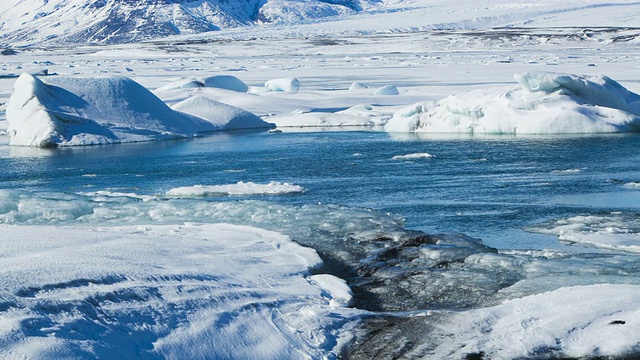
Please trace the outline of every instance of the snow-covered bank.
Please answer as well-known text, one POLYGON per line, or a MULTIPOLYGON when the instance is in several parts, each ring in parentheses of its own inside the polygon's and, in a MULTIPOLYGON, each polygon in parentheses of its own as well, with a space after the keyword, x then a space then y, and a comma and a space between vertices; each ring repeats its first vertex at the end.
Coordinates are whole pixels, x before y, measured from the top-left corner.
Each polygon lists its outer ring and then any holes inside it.
POLYGON ((554 291, 507 301, 498 306, 462 312, 438 325, 432 338, 447 338, 431 350, 426 350, 422 355, 431 358, 464 358, 473 355, 493 359, 538 358, 570 358, 620 356, 637 353, 640 342, 638 335, 640 331, 640 285, 617 285, 603 284, 597 285, 562 288, 554 291))
POLYGON ((45 83, 36 77, 25 73, 18 78, 6 110, 8 125, 9 145, 44 147, 92 145, 192 137, 204 132, 227 129, 270 127, 270 125, 249 112, 216 102, 192 99, 176 105, 182 112, 173 110, 143 86, 126 77, 85 78, 67 77, 57 77, 45 83))
POLYGON ((506 90, 499 88, 473 91, 457 95, 453 95, 436 102, 419 103, 397 112, 385 127, 385 131, 396 132, 452 133, 488 134, 572 134, 640 131, 640 95, 631 92, 613 80, 605 76, 583 76, 542 72, 527 72, 514 76, 520 87, 506 90))
POLYGON ((0 237, 0 299, 0 358, 216 358, 251 358, 278 359, 335 357, 343 341, 341 329, 357 311, 344 308, 349 300, 349 292, 342 281, 328 275, 309 277, 308 269, 322 262, 314 250, 299 246, 283 235, 251 227, 218 224, 209 225, 102 227, 55 227, 47 226, 19 227, 3 225, 0 237))

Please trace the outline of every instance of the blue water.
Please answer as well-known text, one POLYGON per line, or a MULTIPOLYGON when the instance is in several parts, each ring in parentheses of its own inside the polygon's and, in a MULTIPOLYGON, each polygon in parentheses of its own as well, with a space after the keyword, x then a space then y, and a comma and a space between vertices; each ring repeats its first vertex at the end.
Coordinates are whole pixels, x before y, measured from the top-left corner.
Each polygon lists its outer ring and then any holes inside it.
POLYGON ((266 196, 217 197, 203 200, 220 202, 253 199, 287 205, 333 204, 356 208, 369 208, 384 214, 389 213, 405 218, 405 228, 434 233, 458 232, 482 239, 486 244, 503 249, 530 249, 566 248, 582 251, 591 250, 560 243, 554 236, 535 234, 522 230, 529 226, 568 216, 616 211, 640 212, 640 190, 624 187, 625 183, 640 181, 640 135, 622 135, 529 137, 435 137, 395 136, 382 132, 352 131, 348 132, 221 133, 197 139, 61 149, 32 149, 0 146, 0 189, 18 190, 31 193, 73 194, 103 190, 152 195, 163 194, 169 189, 182 186, 232 184, 240 181, 262 183, 273 181, 287 182, 303 186, 307 190, 301 194, 266 196), (395 160, 394 156, 425 152, 435 156, 429 159, 395 160))

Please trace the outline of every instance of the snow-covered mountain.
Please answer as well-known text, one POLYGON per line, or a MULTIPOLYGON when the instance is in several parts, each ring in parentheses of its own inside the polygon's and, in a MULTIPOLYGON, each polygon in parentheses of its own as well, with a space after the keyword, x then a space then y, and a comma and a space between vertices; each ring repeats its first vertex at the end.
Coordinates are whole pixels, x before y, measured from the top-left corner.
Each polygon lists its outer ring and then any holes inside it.
POLYGON ((86 43, 99 43, 108 44, 140 41, 180 34, 191 34, 233 27, 257 25, 267 23, 293 23, 305 20, 341 15, 357 12, 380 0, 201 0, 2 0, 0 4, 0 45, 47 43, 51 44, 86 43))

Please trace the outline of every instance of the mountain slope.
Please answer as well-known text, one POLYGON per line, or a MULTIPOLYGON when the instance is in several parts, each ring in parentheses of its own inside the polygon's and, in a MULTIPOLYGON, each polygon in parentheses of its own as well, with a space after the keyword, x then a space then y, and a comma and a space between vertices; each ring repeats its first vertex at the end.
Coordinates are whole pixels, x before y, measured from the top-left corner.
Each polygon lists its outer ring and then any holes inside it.
POLYGON ((269 23, 287 23, 352 13, 363 9, 363 4, 376 0, 208 0, 4 0, 0 4, 0 44, 10 45, 88 43, 100 43, 105 44, 141 41, 173 35, 198 33, 226 28, 269 23))

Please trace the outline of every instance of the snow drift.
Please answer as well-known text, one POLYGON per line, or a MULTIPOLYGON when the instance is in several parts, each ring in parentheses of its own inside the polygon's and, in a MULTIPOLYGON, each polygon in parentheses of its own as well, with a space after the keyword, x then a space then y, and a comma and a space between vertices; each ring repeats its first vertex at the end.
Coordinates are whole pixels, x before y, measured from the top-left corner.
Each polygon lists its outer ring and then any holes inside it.
POLYGON ((499 89, 479 90, 457 95, 453 95, 439 101, 419 103, 397 112, 384 129, 390 132, 459 133, 482 134, 565 134, 631 132, 640 130, 640 95, 631 92, 615 81, 603 75, 587 76, 541 72, 527 72, 514 76, 520 86, 509 90, 499 89))
MULTIPOLYGON (((9 145, 45 147, 90 145, 145 141, 174 138, 192 137, 204 132, 233 128, 260 127, 259 119, 242 110, 217 104, 211 104, 205 109, 207 119, 173 110, 143 86, 126 77, 86 78, 61 77, 50 80, 50 84, 46 84, 34 76, 24 73, 17 79, 7 109, 9 145), (216 118, 215 109, 220 110, 221 118, 216 118)), ((178 107, 190 113, 189 104, 203 101, 194 100, 182 105, 178 107)), ((262 122, 265 127, 269 127, 267 123, 262 122)))

